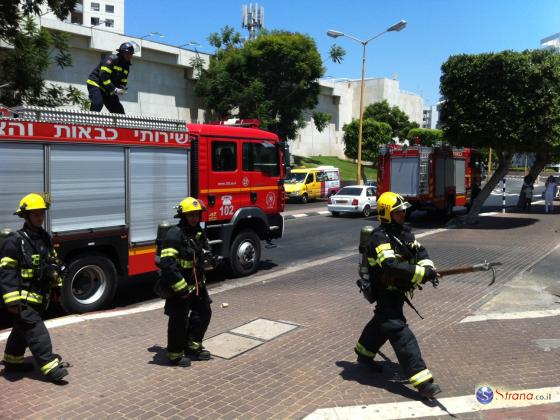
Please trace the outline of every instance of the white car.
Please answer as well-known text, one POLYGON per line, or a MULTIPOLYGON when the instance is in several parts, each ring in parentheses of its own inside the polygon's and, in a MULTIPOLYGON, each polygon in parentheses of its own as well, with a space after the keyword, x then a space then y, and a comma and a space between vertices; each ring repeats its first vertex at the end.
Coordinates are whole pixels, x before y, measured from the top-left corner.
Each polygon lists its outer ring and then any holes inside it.
POLYGON ((333 216, 338 217, 342 212, 351 213, 360 213, 365 217, 369 217, 377 207, 376 198, 376 190, 374 186, 360 185, 353 185, 344 187, 329 198, 327 208, 333 216))

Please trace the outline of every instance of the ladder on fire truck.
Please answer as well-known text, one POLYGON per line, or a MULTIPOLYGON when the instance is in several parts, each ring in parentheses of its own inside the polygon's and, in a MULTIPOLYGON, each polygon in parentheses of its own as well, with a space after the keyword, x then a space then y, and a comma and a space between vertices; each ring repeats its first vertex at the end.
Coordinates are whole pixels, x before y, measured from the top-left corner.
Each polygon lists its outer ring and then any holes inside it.
POLYGON ((187 131, 187 123, 183 120, 119 114, 105 113, 67 109, 28 106, 22 107, 11 108, 10 110, 14 118, 29 121, 51 123, 76 124, 111 127, 132 128, 160 130, 182 132, 187 131))

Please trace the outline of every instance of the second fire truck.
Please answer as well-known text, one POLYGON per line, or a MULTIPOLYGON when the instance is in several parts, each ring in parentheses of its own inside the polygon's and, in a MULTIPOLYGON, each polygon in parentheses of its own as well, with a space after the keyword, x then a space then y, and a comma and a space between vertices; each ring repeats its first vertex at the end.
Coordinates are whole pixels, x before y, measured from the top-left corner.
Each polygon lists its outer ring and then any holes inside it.
POLYGON ((283 232, 284 191, 282 181, 285 176, 285 147, 275 134, 252 127, 205 124, 187 124, 183 121, 43 108, 24 108, 12 115, 0 117, 0 226, 18 230, 22 221, 12 215, 21 197, 30 192, 46 192, 52 201, 46 220, 46 229, 51 233, 58 252, 68 266, 63 288, 63 304, 69 312, 88 312, 105 306, 113 299, 120 279, 155 271, 155 240, 159 223, 166 219, 172 221, 175 206, 186 196, 195 196, 208 206, 203 218, 214 253, 222 258, 235 276, 253 274, 259 265, 262 242, 280 238, 283 232))
POLYGON ((378 186, 377 192, 378 196, 387 190, 400 194, 414 206, 411 210, 420 209, 436 212, 446 217, 452 216, 454 206, 462 206, 469 207, 476 194, 480 191, 482 166, 480 153, 474 149, 466 148, 455 148, 445 145, 427 147, 418 145, 408 147, 397 145, 387 145, 380 148, 378 158, 377 182, 378 186))

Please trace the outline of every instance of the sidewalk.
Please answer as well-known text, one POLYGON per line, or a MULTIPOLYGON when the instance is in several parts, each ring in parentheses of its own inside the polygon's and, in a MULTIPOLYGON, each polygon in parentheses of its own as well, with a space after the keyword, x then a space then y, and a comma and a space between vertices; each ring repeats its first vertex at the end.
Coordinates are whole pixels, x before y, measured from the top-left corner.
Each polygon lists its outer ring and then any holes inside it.
MULTIPOLYGON (((314 267, 212 295, 214 315, 207 335, 210 339, 227 331, 231 340, 240 338, 259 343, 237 356, 195 363, 188 369, 167 367, 164 356, 166 319, 161 309, 112 318, 98 319, 51 329, 55 350, 74 364, 66 386, 58 386, 41 381, 38 374, 23 376, 0 374, 0 405, 5 418, 230 418, 302 418, 320 409, 416 401, 416 393, 405 383, 390 346, 382 348, 384 374, 374 375, 355 364, 354 345, 363 327, 370 317, 372 308, 358 293, 354 282, 357 274, 356 255, 318 263, 314 267), (264 331, 234 329, 257 319, 281 322, 286 331, 272 339, 253 338, 264 331)), ((476 263, 485 259, 504 263, 493 286, 489 287, 489 272, 445 278, 438 289, 427 287, 415 294, 414 303, 425 319, 421 320, 407 308, 408 320, 419 341, 425 360, 443 389, 442 398, 472 396, 479 386, 486 385, 508 390, 524 390, 558 386, 560 374, 558 316, 514 319, 494 319, 478 322, 460 322, 467 317, 478 313, 485 304, 499 298, 513 280, 535 263, 531 272, 557 279, 557 272, 539 268, 560 266, 560 252, 543 255, 559 244, 560 216, 539 214, 508 214, 481 218, 481 224, 474 227, 447 230, 421 239, 440 269, 476 263)), ((458 418, 525 418, 559 418, 559 403, 520 409, 491 410, 459 414, 458 418)))

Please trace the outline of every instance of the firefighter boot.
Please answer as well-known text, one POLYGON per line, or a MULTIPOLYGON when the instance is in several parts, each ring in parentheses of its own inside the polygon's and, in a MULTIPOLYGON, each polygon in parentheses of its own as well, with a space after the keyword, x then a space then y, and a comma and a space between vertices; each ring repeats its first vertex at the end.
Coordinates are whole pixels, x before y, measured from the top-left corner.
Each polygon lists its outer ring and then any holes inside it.
POLYGON ((170 359, 170 364, 173 366, 185 367, 189 367, 191 364, 191 360, 190 358, 185 356, 181 356, 180 358, 174 359, 170 359))
POLYGON ((437 394, 441 392, 441 388, 436 384, 430 381, 428 381, 423 383, 418 387, 418 391, 422 397, 429 399, 431 399, 437 394))
POLYGON ((212 357, 210 352, 201 345, 203 344, 192 341, 189 341, 188 345, 187 343, 186 353, 189 358, 193 360, 202 361, 210 360, 212 357))
POLYGON ((64 377, 68 375, 69 372, 66 368, 66 364, 60 363, 57 367, 51 370, 46 376, 46 378, 50 381, 54 383, 57 383, 61 381, 64 377))
POLYGON ((381 373, 383 369, 381 365, 377 362, 374 361, 373 358, 358 354, 357 358, 357 362, 362 365, 367 367, 377 373, 381 373))

